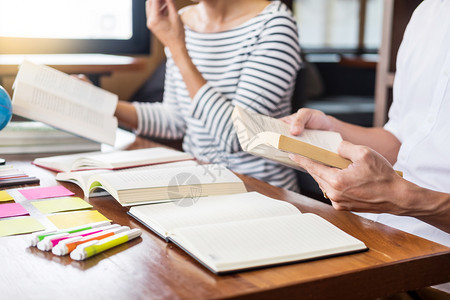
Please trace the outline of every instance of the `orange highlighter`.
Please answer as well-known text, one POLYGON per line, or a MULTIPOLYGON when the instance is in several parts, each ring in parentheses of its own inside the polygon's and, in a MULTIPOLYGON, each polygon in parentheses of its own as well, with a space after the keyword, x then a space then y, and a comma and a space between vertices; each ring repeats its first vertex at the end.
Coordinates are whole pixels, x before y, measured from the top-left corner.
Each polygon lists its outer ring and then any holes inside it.
POLYGON ((91 241, 96 240, 100 240, 114 235, 123 232, 130 230, 129 226, 121 226, 121 227, 113 229, 100 232, 87 236, 83 237, 81 236, 75 237, 60 241, 57 245, 52 248, 52 252, 54 255, 63 256, 68 254, 74 250, 78 245, 91 241))

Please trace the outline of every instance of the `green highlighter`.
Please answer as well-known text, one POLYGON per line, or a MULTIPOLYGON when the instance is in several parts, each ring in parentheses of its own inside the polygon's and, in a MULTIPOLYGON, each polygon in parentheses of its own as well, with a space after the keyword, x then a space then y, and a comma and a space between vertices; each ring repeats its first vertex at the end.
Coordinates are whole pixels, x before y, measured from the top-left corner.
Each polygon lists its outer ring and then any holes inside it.
POLYGON ((99 221, 101 222, 97 222, 84 225, 76 227, 74 227, 62 230, 48 230, 43 232, 39 232, 31 234, 28 241, 29 246, 35 246, 46 237, 52 235, 54 235, 64 233, 73 233, 91 229, 109 225, 112 223, 109 221, 99 221))

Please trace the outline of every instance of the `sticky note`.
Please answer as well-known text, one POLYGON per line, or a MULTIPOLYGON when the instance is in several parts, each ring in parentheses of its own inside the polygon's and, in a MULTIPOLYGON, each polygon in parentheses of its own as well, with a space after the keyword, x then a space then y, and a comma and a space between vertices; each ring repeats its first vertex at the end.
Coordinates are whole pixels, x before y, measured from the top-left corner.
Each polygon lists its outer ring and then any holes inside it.
POLYGON ((82 199, 78 197, 65 197, 67 198, 52 199, 33 202, 32 204, 40 211, 45 214, 67 211, 85 209, 92 208, 93 206, 82 199))
POLYGON ((14 201, 13 200, 15 199, 10 195, 9 194, 9 193, 5 191, 0 191, 0 202, 14 201))
POLYGON ((38 220, 32 217, 21 217, 19 218, 15 218, 4 220, 0 220, 0 236, 7 236, 11 235, 29 233, 46 229, 38 220))
POLYGON ((17 203, 7 203, 5 204, 0 204, 0 218, 10 217, 27 215, 29 214, 28 212, 21 204, 17 203))
POLYGON ((96 210, 90 210, 88 211, 76 212, 55 214, 47 217, 58 229, 64 229, 68 228, 75 227, 91 223, 103 221, 111 221, 96 210))
POLYGON ((51 187, 43 187, 24 189, 19 190, 19 191, 26 199, 30 200, 41 199, 58 197, 71 196, 75 194, 63 186, 53 186, 51 187))

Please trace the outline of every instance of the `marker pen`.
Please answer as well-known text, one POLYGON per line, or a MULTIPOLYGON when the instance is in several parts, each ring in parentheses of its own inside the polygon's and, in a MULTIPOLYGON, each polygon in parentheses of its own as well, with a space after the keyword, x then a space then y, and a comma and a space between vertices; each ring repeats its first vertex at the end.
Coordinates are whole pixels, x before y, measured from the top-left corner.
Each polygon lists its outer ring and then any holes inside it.
POLYGON ((37 246, 39 250, 45 251, 49 251, 50 250, 62 240, 74 237, 80 236, 84 237, 90 235, 100 232, 104 230, 108 230, 120 227, 120 225, 116 224, 112 225, 111 225, 80 231, 76 232, 69 234, 70 233, 65 233, 54 235, 50 235, 44 238, 42 241, 38 242, 37 246))
POLYGON ((46 237, 50 235, 53 235, 63 233, 72 233, 90 229, 108 225, 112 224, 111 223, 110 221, 102 221, 98 222, 87 224, 80 226, 70 228, 61 230, 48 230, 41 232, 37 232, 30 235, 28 239, 28 244, 31 246, 35 246, 46 237))
POLYGON ((100 232, 90 235, 84 237, 80 237, 82 236, 65 239, 60 241, 57 245, 52 248, 52 253, 56 255, 61 256, 66 255, 73 251, 77 246, 90 241, 97 240, 101 240, 108 237, 118 234, 122 232, 128 231, 131 229, 127 226, 123 226, 118 228, 117 228, 100 232))
POLYGON ((133 229, 126 232, 120 233, 116 235, 103 239, 99 241, 95 240, 80 245, 74 250, 70 253, 70 257, 75 260, 83 260, 90 257, 109 249, 129 241, 140 236, 143 232, 139 229, 133 229))

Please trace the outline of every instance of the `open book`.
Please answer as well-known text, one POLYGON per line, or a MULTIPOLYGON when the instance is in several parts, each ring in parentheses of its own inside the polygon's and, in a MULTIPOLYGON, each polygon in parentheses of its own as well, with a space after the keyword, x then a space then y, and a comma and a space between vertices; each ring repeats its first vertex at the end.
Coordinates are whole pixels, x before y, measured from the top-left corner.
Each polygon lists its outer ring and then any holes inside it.
POLYGON ((317 130, 310 130, 306 129, 301 135, 297 136, 289 134, 289 125, 279 120, 244 109, 236 105, 232 115, 233 123, 238 136, 239 141, 243 150, 257 156, 265 157, 296 169, 302 169, 288 157, 288 153, 296 153, 320 162, 324 164, 342 169, 347 167, 351 162, 337 154, 338 147, 342 140, 340 134, 336 132, 317 130))
MULTIPOLYGON (((179 203, 186 201, 195 201, 200 197, 215 195, 233 194, 246 192, 245 186, 242 180, 229 170, 222 166, 211 164, 201 165, 175 167, 152 168, 143 170, 134 170, 118 172, 103 172, 94 174, 89 177, 83 189, 87 195, 86 190, 90 194, 94 194, 100 190, 105 191, 112 196, 123 206, 130 206, 139 204, 160 202, 175 201, 179 203)), ((63 178, 58 177, 59 181, 63 178)))
POLYGON ((225 273, 259 267, 311 259, 359 251, 367 249, 364 243, 349 235, 319 216, 308 213, 303 214, 294 206, 287 202, 273 199, 255 192, 241 194, 218 196, 201 198, 190 206, 185 207, 179 206, 174 203, 164 203, 131 207, 128 213, 167 241, 173 242, 214 273, 225 273))
POLYGON ((82 189, 85 196, 90 197, 105 196, 110 194, 105 190, 96 188, 90 191, 90 185, 91 177, 96 174, 113 173, 121 172, 142 171, 146 170, 157 169, 161 171, 165 168, 176 168, 180 167, 195 166, 199 164, 194 160, 184 160, 180 161, 158 164, 114 170, 106 169, 98 169, 81 171, 67 172, 61 172, 57 173, 55 179, 59 181, 71 182, 77 185, 82 189))
POLYGON ((190 160, 194 159, 190 154, 172 149, 160 147, 149 148, 134 150, 125 150, 109 152, 94 152, 62 155, 40 158, 36 158, 32 163, 38 166, 59 172, 63 172, 98 169, 120 169, 148 165, 166 163, 185 160, 190 160))
POLYGON ((116 95, 90 84, 74 78, 69 75, 46 66, 36 64, 25 60, 20 67, 18 74, 14 83, 14 92, 12 102, 14 114, 50 125, 55 127, 92 140, 113 145, 115 140, 118 122, 114 115, 118 99, 116 95))

